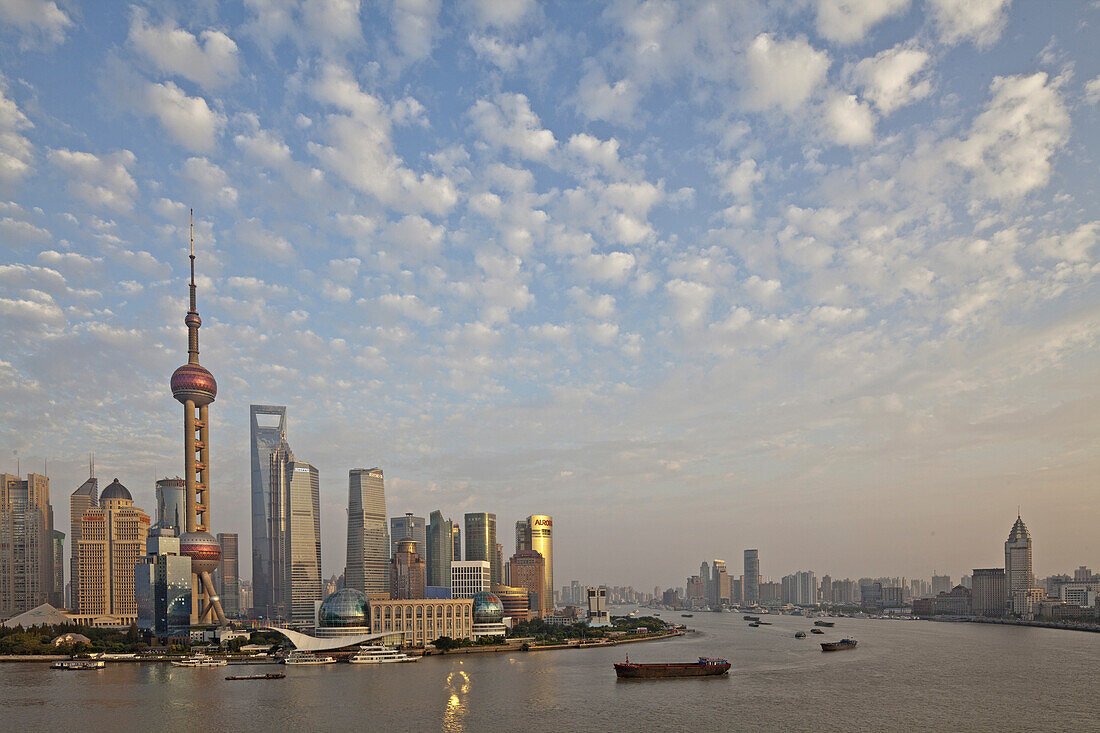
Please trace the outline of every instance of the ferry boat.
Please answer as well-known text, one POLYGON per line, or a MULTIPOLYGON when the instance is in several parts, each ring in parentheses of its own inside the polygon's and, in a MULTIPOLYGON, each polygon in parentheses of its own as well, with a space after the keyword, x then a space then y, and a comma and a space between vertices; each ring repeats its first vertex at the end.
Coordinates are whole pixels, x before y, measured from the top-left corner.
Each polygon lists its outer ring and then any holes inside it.
POLYGON ((201 668, 209 668, 226 666, 228 662, 223 658, 217 658, 208 656, 202 653, 179 660, 175 660, 171 662, 172 666, 180 667, 201 668))
POLYGON ((831 642, 821 643, 822 651, 826 652, 850 649, 856 648, 857 643, 856 639, 846 638, 836 642, 831 642))
POLYGON ((819 620, 814 622, 814 625, 820 627, 831 628, 835 626, 835 622, 819 620))
POLYGON ((66 660, 55 662, 50 667, 54 669, 74 671, 97 670, 105 668, 105 662, 100 660, 66 660))
POLYGON ((419 662, 422 657, 409 655, 384 646, 361 646, 359 651, 347 661, 353 664, 370 664, 419 662))
POLYGON ((718 676, 727 674, 731 665, 727 660, 714 658, 700 657, 696 663, 679 663, 641 664, 631 663, 628 656, 625 663, 615 663, 614 667, 618 678, 643 679, 656 679, 707 676, 718 676))
POLYGON ((328 656, 319 656, 309 652, 295 651, 281 661, 287 665, 322 665, 335 663, 335 658, 328 656))

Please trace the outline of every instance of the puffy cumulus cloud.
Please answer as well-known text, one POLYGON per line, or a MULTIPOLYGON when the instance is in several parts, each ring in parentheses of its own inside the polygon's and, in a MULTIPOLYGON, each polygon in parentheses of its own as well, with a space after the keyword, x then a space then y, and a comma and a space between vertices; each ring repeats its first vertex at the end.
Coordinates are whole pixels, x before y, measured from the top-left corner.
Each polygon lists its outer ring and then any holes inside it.
POLYGON ((237 228, 237 239, 244 244, 258 257, 285 262, 293 261, 296 256, 295 250, 291 243, 284 237, 264 228, 256 218, 249 218, 240 223, 237 228))
POLYGON ((769 33, 757 35, 749 46, 746 55, 747 74, 745 90, 745 102, 750 109, 761 110, 777 107, 792 113, 805 102, 825 78, 830 62, 828 54, 813 48, 806 39, 801 37, 786 41, 774 39, 769 33))
POLYGON ((22 36, 20 45, 25 49, 39 44, 46 45, 59 44, 65 40, 66 32, 73 24, 68 15, 51 0, 0 0, 0 21, 15 27, 21 32, 22 36))
POLYGON ((248 18, 241 28, 243 33, 253 39, 263 52, 272 55, 279 44, 285 41, 293 42, 299 49, 317 49, 327 56, 338 54, 362 38, 360 16, 361 0, 243 0, 248 18))
POLYGON ((1092 257, 1091 252, 1100 238, 1100 222, 1094 221, 1080 225, 1072 233, 1042 238, 1037 243, 1042 252, 1052 259, 1073 262, 1089 262, 1092 257))
POLYGON ((665 288, 672 301, 673 311, 676 318, 681 327, 688 328, 700 325, 708 312, 712 300, 715 294, 714 288, 702 283, 680 279, 675 279, 666 283, 665 288))
POLYGON ((442 313, 441 308, 430 305, 414 294, 400 294, 388 293, 377 297, 377 303, 384 308, 398 313, 408 319, 432 325, 438 321, 442 313))
POLYGON ((873 142, 875 118, 869 106, 859 101, 856 96, 838 93, 831 96, 825 105, 825 121, 831 140, 838 144, 849 146, 861 146, 873 142))
POLYGON ((576 108, 580 114, 589 119, 623 123, 631 123, 643 92, 639 85, 629 78, 623 78, 610 83, 602 70, 593 68, 580 79, 577 94, 576 108))
POLYGON ((12 298, 0 297, 0 314, 19 325, 23 325, 31 327, 61 327, 67 322, 61 308, 49 294, 34 290, 28 290, 23 293, 21 297, 12 298))
POLYGON ((1006 12, 1012 0, 929 0, 933 17, 941 37, 947 44, 956 43, 963 40, 970 40, 980 47, 987 47, 998 39, 1006 22, 1006 12))
POLYGON ((97 156, 91 153, 61 149, 49 150, 48 161, 67 176, 70 193, 94 207, 123 211, 131 211, 138 186, 129 172, 136 161, 134 154, 126 149, 102 156, 97 156))
POLYGON ((1085 98, 1088 104, 1094 105, 1100 102, 1100 75, 1099 75, 1086 82, 1085 87, 1085 98))
POLYGON ((758 169, 756 161, 751 158, 746 158, 734 166, 723 166, 720 172, 722 192, 739 200, 743 200, 751 198, 754 186, 764 179, 764 173, 758 169))
POLYGON ((242 134, 234 137, 234 143, 242 152, 247 160, 252 163, 276 170, 282 169, 293 161, 289 146, 274 133, 268 130, 259 129, 249 135, 242 134))
POLYGON ((491 101, 482 98, 471 108, 469 114, 482 139, 491 145, 509 148, 522 157, 534 160, 545 161, 558 144, 551 131, 542 127, 539 117, 531 110, 529 100, 525 95, 516 93, 500 93, 491 101))
POLYGON ((20 181, 32 171, 33 147, 29 140, 21 133, 25 130, 33 128, 33 124, 20 109, 16 103, 6 95, 7 89, 5 79, 0 74, 0 184, 10 184, 20 181))
POLYGON ((818 0, 816 12, 816 26, 820 35, 837 43, 848 44, 861 40, 871 27, 888 17, 902 12, 909 6, 909 0, 818 0))
POLYGON ((434 38, 438 32, 438 18, 441 6, 440 0, 394 0, 391 12, 395 46, 404 58, 412 62, 427 58, 431 54, 434 38))
POLYGON ((444 227, 436 225, 419 215, 408 215, 388 225, 384 232, 385 238, 395 249, 401 262, 418 263, 438 255, 442 249, 445 231, 444 227))
POLYGON ((215 89, 234 81, 238 75, 238 47, 232 39, 221 31, 204 29, 197 37, 169 20, 160 25, 150 25, 144 11, 139 9, 134 12, 129 33, 129 43, 164 73, 181 76, 208 89, 215 89))
POLYGON ((593 294, 578 286, 574 286, 567 292, 579 309, 593 317, 602 320, 607 320, 615 314, 616 300, 612 295, 600 293, 593 294))
POLYGON ((1071 119, 1056 82, 1049 82, 1046 74, 1040 72, 1026 76, 996 77, 990 87, 992 98, 984 110, 974 121, 966 138, 946 142, 946 155, 956 164, 972 172, 975 184, 987 196, 997 199, 1018 197, 1046 184, 1050 177, 1052 157, 1066 143, 1071 119))
POLYGON ((747 295, 754 300, 764 305, 769 305, 777 301, 782 289, 781 282, 777 279, 766 279, 754 274, 742 283, 742 288, 747 295))
POLYGON ((607 254, 600 254, 592 253, 578 262, 578 269, 581 274, 593 280, 614 283, 622 283, 634 268, 636 263, 634 255, 627 252, 612 252, 607 254))
POLYGON ((237 204, 238 192, 230 183, 229 177, 223 169, 206 158, 192 157, 186 160, 182 167, 182 176, 190 185, 192 189, 204 202, 228 208, 232 208, 237 204))
POLYGON ((15 219, 8 217, 2 217, 0 221, 0 244, 11 246, 26 244, 46 244, 53 238, 47 230, 36 226, 29 222, 15 219))
POLYGON ((866 97, 884 114, 889 114, 896 109, 928 96, 932 88, 929 79, 915 79, 930 60, 929 54, 919 49, 899 45, 881 52, 873 57, 863 59, 856 65, 854 74, 866 97))
POLYGON ((358 83, 346 68, 328 64, 310 89, 316 100, 341 111, 326 117, 324 134, 327 145, 310 142, 308 148, 324 166, 355 188, 374 197, 385 206, 407 212, 424 211, 439 214, 448 212, 457 203, 457 194, 451 181, 446 177, 411 171, 394 151, 392 137, 393 122, 390 108, 376 97, 361 90, 358 83))
POLYGON ((492 64, 505 72, 513 72, 522 66, 531 66, 547 59, 551 46, 547 37, 538 37, 525 41, 509 41, 493 35, 477 33, 471 33, 468 38, 469 44, 479 58, 492 64))
POLYGON ((224 115, 211 109, 203 97, 188 97, 174 82, 161 83, 150 83, 144 88, 143 107, 145 112, 155 117, 175 141, 193 152, 208 153, 215 149, 217 136, 227 120, 224 115))
POLYGON ((476 20, 479 24, 501 28, 511 27, 519 23, 532 12, 536 6, 535 0, 469 0, 468 4, 472 11, 476 20))
POLYGON ((568 150, 589 164, 602 169, 606 172, 612 174, 622 173, 622 167, 619 157, 619 142, 614 138, 605 141, 585 133, 571 135, 566 146, 568 150))

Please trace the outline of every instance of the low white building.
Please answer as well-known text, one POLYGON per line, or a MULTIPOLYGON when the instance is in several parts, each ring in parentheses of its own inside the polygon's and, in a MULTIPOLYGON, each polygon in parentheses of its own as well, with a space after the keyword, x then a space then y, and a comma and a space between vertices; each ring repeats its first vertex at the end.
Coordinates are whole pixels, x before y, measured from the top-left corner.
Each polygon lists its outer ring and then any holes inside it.
POLYGON ((491 564, 487 561, 453 561, 451 565, 451 585, 452 599, 471 599, 478 593, 490 591, 491 577, 491 564))
POLYGON ((607 589, 603 587, 587 587, 587 594, 588 603, 587 622, 589 626, 610 626, 610 617, 607 607, 607 589))

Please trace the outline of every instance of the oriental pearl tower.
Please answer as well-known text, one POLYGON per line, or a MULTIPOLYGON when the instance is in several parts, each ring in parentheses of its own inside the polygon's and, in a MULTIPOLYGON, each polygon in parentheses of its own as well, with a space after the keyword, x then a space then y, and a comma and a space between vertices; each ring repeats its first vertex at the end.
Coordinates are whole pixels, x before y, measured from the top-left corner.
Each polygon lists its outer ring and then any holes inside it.
POLYGON ((228 624, 210 574, 217 568, 221 552, 220 543, 208 532, 209 510, 209 429, 208 406, 216 399, 217 385, 213 375, 199 364, 198 332, 202 322, 196 308, 195 262, 192 212, 190 256, 190 307, 184 319, 188 329, 188 363, 177 368, 170 379, 173 397, 184 407, 184 449, 186 492, 186 532, 180 536, 180 553, 191 558, 192 578, 191 624, 213 623, 228 624))

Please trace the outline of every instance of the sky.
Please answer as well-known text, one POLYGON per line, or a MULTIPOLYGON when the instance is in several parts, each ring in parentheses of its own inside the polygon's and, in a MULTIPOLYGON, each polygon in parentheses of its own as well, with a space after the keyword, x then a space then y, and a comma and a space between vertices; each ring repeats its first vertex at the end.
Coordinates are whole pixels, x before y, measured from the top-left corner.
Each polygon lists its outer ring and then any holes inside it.
POLYGON ((220 382, 212 412, 212 531, 240 532, 243 578, 250 578, 248 404, 286 404, 292 450, 320 470, 324 575, 343 572, 349 468, 382 466, 390 515, 495 511, 506 557, 513 551, 513 522, 534 513, 555 517, 555 581, 672 587, 716 556, 739 570, 743 548, 759 548, 765 578, 805 569, 836 577, 957 575, 1003 563, 1003 544, 1019 509, 1032 532, 1039 575, 1100 565, 1100 349, 1100 164, 1100 6, 1094 3, 949 0, 538 3, 533 0, 359 0, 115 3, 0 0, 0 471, 49 471, 57 528, 68 531, 68 495, 86 476, 91 451, 102 488, 115 476, 151 511, 154 476, 182 474, 182 415, 167 382, 186 357, 188 210, 194 208, 202 361, 220 382))

